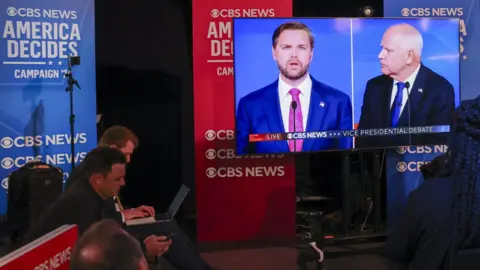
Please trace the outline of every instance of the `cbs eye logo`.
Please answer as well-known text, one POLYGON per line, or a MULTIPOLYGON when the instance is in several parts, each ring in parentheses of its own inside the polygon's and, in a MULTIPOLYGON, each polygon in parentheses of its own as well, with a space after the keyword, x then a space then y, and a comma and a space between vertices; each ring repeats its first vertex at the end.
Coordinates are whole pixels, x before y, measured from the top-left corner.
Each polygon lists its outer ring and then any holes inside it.
POLYGON ((8 7, 6 13, 7 11, 7 15, 11 16, 15 16, 17 15, 17 11, 16 8, 12 7, 8 7))
POLYGON ((217 170, 215 168, 209 167, 211 168, 207 168, 206 173, 207 177, 210 178, 215 178, 217 174, 217 170))
POLYGON ((402 155, 406 153, 408 151, 408 147, 398 147, 397 149, 397 153, 402 154, 402 155))
POLYGON ((0 140, 0 146, 6 149, 11 148, 14 144, 14 142, 12 138, 8 137, 5 137, 0 140))
POLYGON ((406 162, 398 162, 396 166, 396 168, 398 172, 402 172, 402 173, 407 171, 407 166, 406 162))
POLYGON ((2 168, 7 169, 11 169, 14 165, 14 160, 11 158, 7 157, 3 159, 2 159, 0 163, 2 168))
POLYGON ((220 11, 217 9, 212 9, 210 13, 211 17, 216 18, 220 16, 220 11))
POLYGON ((215 150, 213 149, 208 149, 205 154, 207 159, 211 160, 216 158, 216 154, 217 155, 215 150))
POLYGON ((1 182, 2 187, 6 190, 8 190, 8 183, 9 177, 5 177, 7 178, 4 178, 1 182))
POLYGON ((215 139, 217 136, 216 137, 216 132, 212 130, 208 130, 207 132, 206 130, 205 137, 206 139, 210 141, 215 140, 215 139))

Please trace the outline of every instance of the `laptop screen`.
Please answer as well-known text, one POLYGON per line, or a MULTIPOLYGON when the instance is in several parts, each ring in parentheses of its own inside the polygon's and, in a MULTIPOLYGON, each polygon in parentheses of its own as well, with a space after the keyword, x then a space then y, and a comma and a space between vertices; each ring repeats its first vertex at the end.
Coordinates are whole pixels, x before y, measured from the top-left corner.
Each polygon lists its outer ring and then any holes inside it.
POLYGON ((171 216, 173 218, 177 212, 184 200, 190 189, 191 188, 189 188, 183 184, 182 185, 180 189, 172 202, 169 207, 168 212, 171 216))

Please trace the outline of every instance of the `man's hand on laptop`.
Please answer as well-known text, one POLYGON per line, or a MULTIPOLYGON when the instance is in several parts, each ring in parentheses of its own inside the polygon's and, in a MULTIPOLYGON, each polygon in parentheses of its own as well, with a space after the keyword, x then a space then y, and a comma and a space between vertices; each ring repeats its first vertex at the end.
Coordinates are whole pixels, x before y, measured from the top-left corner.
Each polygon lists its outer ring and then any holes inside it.
POLYGON ((148 257, 159 256, 157 255, 162 255, 168 251, 169 247, 171 244, 172 240, 168 238, 165 236, 158 236, 152 235, 148 237, 143 241, 146 247, 147 255, 148 257))
POLYGON ((124 217, 125 221, 132 220, 132 219, 141 218, 149 216, 155 216, 155 211, 153 207, 147 206, 142 205, 142 206, 135 208, 128 209, 121 212, 124 217))
POLYGON ((128 209, 121 212, 125 220, 126 221, 138 218, 142 218, 147 216, 148 215, 147 213, 140 210, 138 210, 134 208, 135 209, 128 209))
POLYGON ((144 212, 145 213, 147 213, 147 216, 151 216, 154 217, 155 215, 155 211, 153 207, 149 206, 142 205, 142 206, 135 208, 133 209, 144 212))

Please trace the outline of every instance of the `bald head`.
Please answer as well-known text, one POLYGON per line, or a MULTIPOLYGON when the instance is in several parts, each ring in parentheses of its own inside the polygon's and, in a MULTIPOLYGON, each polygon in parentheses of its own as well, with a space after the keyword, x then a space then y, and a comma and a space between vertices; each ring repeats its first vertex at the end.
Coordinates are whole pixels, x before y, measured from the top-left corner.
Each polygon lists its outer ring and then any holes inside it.
POLYGON ((93 263, 98 262, 102 260, 102 252, 99 246, 94 244, 89 244, 91 245, 83 246, 81 250, 80 249, 78 254, 79 259, 85 262, 89 263, 93 263))
POLYGON ((404 23, 403 24, 399 24, 392 26, 385 32, 384 37, 389 35, 393 38, 397 40, 399 45, 406 51, 412 50, 416 53, 419 58, 422 52, 423 46, 423 39, 421 33, 414 27, 408 24, 404 23))
POLYGON ((385 32, 382 39, 381 44, 382 49, 378 57, 379 57, 383 73, 399 81, 405 81, 416 69, 420 63, 423 46, 423 39, 420 32, 414 27, 405 23, 390 26, 385 32))
POLYGON ((77 242, 72 256, 70 270, 148 270, 148 265, 144 257, 143 253, 137 240, 124 231, 118 223, 112 220, 103 220, 91 226, 82 236, 77 242))

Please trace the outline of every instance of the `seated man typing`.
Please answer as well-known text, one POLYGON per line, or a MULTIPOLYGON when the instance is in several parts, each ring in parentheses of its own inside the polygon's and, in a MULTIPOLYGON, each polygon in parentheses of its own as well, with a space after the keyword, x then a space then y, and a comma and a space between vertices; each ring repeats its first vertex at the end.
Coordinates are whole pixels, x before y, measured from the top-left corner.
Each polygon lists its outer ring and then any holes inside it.
MULTIPOLYGON (((121 126, 113 126, 107 129, 106 129, 99 141, 99 146, 109 147, 118 149, 125 155, 127 164, 130 162, 131 156, 138 144, 138 138, 132 131, 125 127, 121 126)), ((141 207, 126 209, 118 208, 119 212, 115 211, 110 213, 112 218, 124 223, 125 221, 150 215, 155 216, 154 208, 147 206, 139 206, 141 207)), ((84 165, 83 161, 72 171, 65 184, 65 189, 69 188, 79 179, 79 175, 84 165)), ((112 204, 110 207, 114 206, 114 201, 117 201, 117 206, 119 201, 118 196, 115 196, 110 199, 112 204)), ((113 210, 111 207, 109 210, 113 210)))
MULTIPOLYGON (((179 270, 200 269, 212 269, 203 260, 194 246, 175 221, 171 221, 156 225, 154 233, 147 231, 142 233, 144 237, 152 234, 165 236, 174 233, 175 235, 172 239, 172 245, 169 252, 164 255, 167 260, 179 270), (191 259, 187 260, 180 255, 178 255, 185 252, 192 255, 191 259)), ((127 165, 130 162, 131 156, 138 144, 138 138, 132 131, 125 127, 121 126, 113 126, 105 130, 98 145, 119 150, 124 154, 127 165)), ((120 202, 117 193, 106 200, 104 208, 104 217, 113 219, 122 224, 129 220, 149 216, 155 216, 155 211, 153 207, 147 206, 141 206, 136 208, 124 209, 120 202)), ((66 183, 66 191, 73 187, 75 183, 79 181, 83 169, 85 165, 85 161, 78 165, 70 175, 66 183)), ((152 228, 150 225, 148 228, 152 228)))
MULTIPOLYGON (((124 179, 126 158, 122 152, 115 148, 103 147, 98 147, 86 155, 77 181, 61 195, 53 205, 46 210, 36 223, 29 231, 25 237, 25 244, 65 224, 77 224, 80 236, 94 223, 103 219, 116 219, 114 214, 120 214, 116 211, 112 198, 118 195, 119 190, 125 183, 124 179)), ((199 255, 186 239, 180 234, 170 241, 166 241, 164 236, 169 234, 175 227, 171 225, 137 238, 140 242, 143 252, 148 256, 164 255, 169 262, 179 270, 197 270, 210 269, 201 259, 199 255)))
MULTIPOLYGON (((118 149, 100 147, 93 150, 85 157, 84 164, 79 181, 65 192, 41 215, 39 219, 30 229, 25 236, 24 243, 28 243, 63 225, 70 224, 77 224, 80 236, 94 223, 108 217, 109 205, 109 199, 116 195, 124 183, 126 157, 118 149)), ((146 254, 151 256, 162 255, 167 249, 171 242, 165 242, 157 241, 158 236, 152 236, 145 239, 141 239, 142 249, 146 254)))

